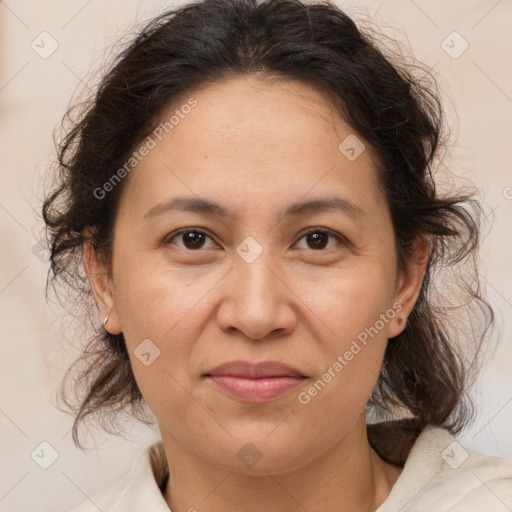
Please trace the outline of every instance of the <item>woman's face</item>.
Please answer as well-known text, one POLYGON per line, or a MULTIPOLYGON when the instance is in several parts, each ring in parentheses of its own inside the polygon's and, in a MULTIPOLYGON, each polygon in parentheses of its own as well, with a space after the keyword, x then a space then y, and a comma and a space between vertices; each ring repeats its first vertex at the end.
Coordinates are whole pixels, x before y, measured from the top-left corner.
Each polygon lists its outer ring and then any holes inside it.
POLYGON ((378 185, 374 156, 366 143, 335 113, 326 99, 312 88, 297 82, 267 83, 252 77, 217 83, 191 96, 198 102, 193 108, 181 108, 189 98, 165 113, 164 122, 178 109, 179 113, 172 124, 130 173, 119 203, 112 260, 112 279, 103 287, 93 282, 102 315, 110 314, 106 328, 113 333, 123 332, 136 379, 147 404, 157 418, 164 441, 214 464, 235 468, 249 467, 247 456, 261 458, 251 471, 285 471, 305 464, 340 443, 364 418, 366 404, 378 378, 388 338, 398 335, 406 324, 397 318, 407 316, 416 299, 422 276, 420 270, 397 276, 394 234, 386 200, 378 185), (253 379, 217 375, 214 370, 222 364, 241 361, 256 363, 272 361, 292 366, 298 375, 253 379), (197 208, 199 199, 217 204, 223 212, 212 207, 197 208), (195 233, 183 236, 185 227, 195 233))

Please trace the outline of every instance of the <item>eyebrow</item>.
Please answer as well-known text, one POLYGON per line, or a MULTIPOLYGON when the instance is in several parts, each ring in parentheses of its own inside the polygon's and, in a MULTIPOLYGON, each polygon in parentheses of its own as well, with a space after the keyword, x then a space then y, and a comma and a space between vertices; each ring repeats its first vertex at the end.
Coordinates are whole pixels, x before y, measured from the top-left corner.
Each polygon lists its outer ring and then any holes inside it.
MULTIPOLYGON (((215 202, 205 198, 195 197, 177 197, 160 202, 148 210, 143 217, 143 219, 150 219, 175 211, 187 211, 200 214, 216 216, 224 218, 231 218, 235 217, 234 213, 225 207, 215 202)), ((343 198, 338 196, 333 196, 326 198, 318 198, 305 201, 298 201, 287 206, 282 215, 286 219, 314 213, 337 210, 343 212, 350 217, 359 217, 367 215, 358 205, 343 198)))

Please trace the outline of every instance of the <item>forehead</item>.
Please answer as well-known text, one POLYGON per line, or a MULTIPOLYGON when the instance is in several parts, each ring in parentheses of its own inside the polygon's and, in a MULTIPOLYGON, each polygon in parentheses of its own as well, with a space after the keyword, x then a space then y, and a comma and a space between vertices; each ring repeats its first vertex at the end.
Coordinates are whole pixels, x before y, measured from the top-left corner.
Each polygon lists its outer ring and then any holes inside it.
POLYGON ((376 159, 370 147, 337 112, 334 105, 316 89, 297 81, 271 81, 245 77, 216 83, 183 96, 162 114, 160 126, 169 123, 160 140, 155 138, 156 146, 136 166, 129 176, 130 186, 126 185, 132 202, 151 206, 171 195, 219 198, 233 204, 238 196, 255 203, 294 202, 306 197, 310 192, 314 194, 337 191, 354 196, 363 194, 362 201, 379 201, 377 182, 376 159), (347 149, 345 141, 357 151, 356 158, 347 149), (194 108, 183 108, 191 103, 192 98, 195 104, 194 108))
POLYGON ((230 157, 244 156, 253 149, 251 156, 267 161, 273 158, 286 157, 297 160, 297 155, 309 155, 309 161, 327 151, 327 155, 338 152, 339 143, 348 135, 355 132, 336 110, 335 106, 328 97, 309 85, 296 81, 272 78, 240 77, 219 82, 191 93, 177 101, 162 115, 162 122, 169 118, 169 114, 179 110, 192 95, 198 104, 188 115, 182 117, 178 124, 165 138, 174 139, 175 143, 199 146, 210 154, 221 157, 227 153, 230 157), (194 136, 185 129, 193 126, 194 136))

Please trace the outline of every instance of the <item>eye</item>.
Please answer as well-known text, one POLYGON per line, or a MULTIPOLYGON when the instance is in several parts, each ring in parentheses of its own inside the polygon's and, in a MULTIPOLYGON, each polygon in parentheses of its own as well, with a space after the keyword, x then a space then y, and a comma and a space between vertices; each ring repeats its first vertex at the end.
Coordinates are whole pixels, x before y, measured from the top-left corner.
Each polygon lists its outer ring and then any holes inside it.
POLYGON ((213 240, 208 234, 201 230, 192 228, 188 228, 183 230, 182 230, 175 233, 166 239, 164 243, 167 244, 172 242, 176 238, 183 242, 184 246, 177 245, 181 248, 187 250, 191 250, 204 249, 205 240, 208 239, 213 240))
MULTIPOLYGON (((328 243, 329 236, 334 238, 338 240, 342 244, 347 243, 344 237, 338 233, 334 231, 324 228, 312 228, 302 235, 301 240, 306 238, 306 243, 310 244, 308 248, 312 249, 316 251, 320 250, 325 249, 328 243)), ((332 248, 331 246, 326 248, 328 249, 332 248)))
MULTIPOLYGON (((174 244, 183 249, 193 251, 208 248, 204 246, 207 239, 213 240, 205 231, 193 228, 187 228, 174 233, 165 240, 163 244, 169 244, 175 239, 180 240, 184 245, 174 244)), ((303 234, 300 240, 305 239, 309 247, 305 247, 317 251, 333 248, 327 246, 329 243, 329 237, 334 238, 343 245, 349 242, 344 237, 335 231, 325 228, 311 228, 303 234)))

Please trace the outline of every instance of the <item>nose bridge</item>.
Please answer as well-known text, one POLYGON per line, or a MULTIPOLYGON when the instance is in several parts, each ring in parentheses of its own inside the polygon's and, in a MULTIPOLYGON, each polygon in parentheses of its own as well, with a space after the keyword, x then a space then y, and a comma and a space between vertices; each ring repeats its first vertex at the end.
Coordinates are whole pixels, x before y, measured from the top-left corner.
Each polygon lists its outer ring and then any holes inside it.
POLYGON ((219 314, 219 320, 223 328, 234 327, 245 333, 248 338, 259 339, 265 337, 275 330, 290 329, 295 317, 288 302, 286 292, 287 288, 276 275, 279 271, 272 251, 269 247, 264 248, 261 243, 248 236, 236 249, 236 254, 234 260, 234 267, 230 273, 230 281, 227 293, 230 300, 221 307, 219 314))
POLYGON ((249 301, 254 315, 267 315, 272 310, 276 310, 276 294, 280 292, 280 287, 276 285, 276 276, 270 269, 276 267, 272 253, 272 250, 268 247, 263 248, 262 244, 251 237, 247 237, 236 249, 237 255, 235 259, 235 278, 239 288, 237 296, 240 305, 245 301, 249 301))

